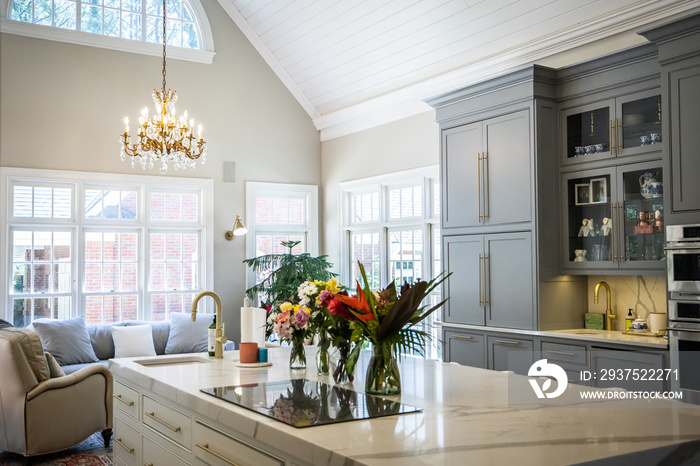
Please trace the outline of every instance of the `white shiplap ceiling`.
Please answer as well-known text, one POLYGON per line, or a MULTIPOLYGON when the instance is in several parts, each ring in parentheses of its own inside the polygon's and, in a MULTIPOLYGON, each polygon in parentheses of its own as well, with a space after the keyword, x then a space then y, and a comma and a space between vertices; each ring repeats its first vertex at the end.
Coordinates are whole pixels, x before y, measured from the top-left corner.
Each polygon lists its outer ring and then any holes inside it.
POLYGON ((425 111, 427 107, 423 99, 502 73, 514 67, 534 62, 588 43, 623 33, 633 34, 651 24, 700 10, 699 0, 220 0, 223 7, 312 118, 325 140, 425 111))

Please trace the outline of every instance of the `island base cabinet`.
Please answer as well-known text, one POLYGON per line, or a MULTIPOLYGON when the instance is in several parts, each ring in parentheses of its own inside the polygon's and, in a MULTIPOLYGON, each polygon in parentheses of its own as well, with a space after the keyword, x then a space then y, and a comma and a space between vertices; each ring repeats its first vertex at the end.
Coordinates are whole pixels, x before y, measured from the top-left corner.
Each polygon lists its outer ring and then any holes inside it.
POLYGON ((488 335, 487 339, 489 359, 489 369, 500 371, 511 371, 517 374, 526 375, 534 362, 534 341, 517 338, 512 338, 509 336, 492 336, 488 335))
POLYGON ((169 450, 176 450, 178 448, 171 445, 166 448, 147 436, 143 436, 143 465, 156 466, 190 466, 190 464, 169 450))
POLYGON ((285 466, 285 461, 271 456, 247 444, 233 438, 197 420, 194 425, 194 439, 193 452, 195 457, 207 464, 215 466, 285 466))
POLYGON ((132 427, 128 422, 119 416, 115 416, 113 427, 113 453, 115 458, 122 464, 126 466, 142 466, 141 433, 132 427))
POLYGON ((445 362, 455 362, 462 365, 486 369, 486 338, 484 334, 444 331, 445 353, 445 362))

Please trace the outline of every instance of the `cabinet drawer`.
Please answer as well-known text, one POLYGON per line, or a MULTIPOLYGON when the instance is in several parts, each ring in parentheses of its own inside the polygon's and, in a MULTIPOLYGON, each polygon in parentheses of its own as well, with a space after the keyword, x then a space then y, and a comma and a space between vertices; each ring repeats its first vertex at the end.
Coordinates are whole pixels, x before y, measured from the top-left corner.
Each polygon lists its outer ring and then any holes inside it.
POLYGON ((445 331, 444 335, 444 339, 446 347, 445 355, 448 362, 455 362, 462 365, 481 368, 486 368, 486 348, 485 344, 486 338, 482 334, 445 331))
POLYGON ((143 462, 144 466, 190 466, 188 462, 177 456, 146 436, 143 436, 143 462))
POLYGON ((191 441, 192 435, 191 418, 187 415, 167 405, 146 396, 143 396, 143 414, 142 419, 144 424, 150 427, 163 435, 188 449, 191 449, 191 441))
POLYGON ((493 336, 489 335, 487 338, 489 357, 489 368, 493 370, 502 371, 512 371, 517 374, 526 375, 529 369, 534 362, 534 344, 533 340, 528 340, 506 336, 493 336))
POLYGON ((586 347, 582 346, 549 342, 542 342, 541 351, 542 357, 551 360, 586 365, 588 364, 586 347))
POLYGON ((273 457, 247 444, 223 434, 217 430, 196 421, 194 429, 194 455, 201 460, 214 466, 231 466, 232 464, 240 466, 284 466, 284 461, 273 457))
POLYGON ((115 457, 128 466, 141 466, 141 448, 140 433, 135 429, 129 426, 127 422, 116 415, 114 419, 113 436, 113 450, 115 457))
POLYGON ((119 382, 114 381, 113 388, 113 395, 114 399, 113 406, 117 409, 125 413, 134 419, 139 420, 139 392, 119 382))

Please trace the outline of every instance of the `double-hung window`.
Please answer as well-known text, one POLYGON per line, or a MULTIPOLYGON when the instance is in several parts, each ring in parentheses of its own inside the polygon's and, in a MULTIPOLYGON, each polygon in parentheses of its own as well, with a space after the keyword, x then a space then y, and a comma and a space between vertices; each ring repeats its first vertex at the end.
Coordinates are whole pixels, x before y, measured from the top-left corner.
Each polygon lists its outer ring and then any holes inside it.
MULTIPOLYGON (((281 243, 289 241, 299 242, 291 251, 293 254, 309 253, 318 256, 318 187, 314 185, 304 185, 256 182, 246 182, 246 214, 248 233, 246 237, 246 251, 249 258, 272 254, 288 253, 289 249, 281 243)), ((249 269, 247 279, 248 287, 253 286, 268 276, 272 270, 256 270, 249 269)))
MULTIPOLYGON (((342 262, 342 277, 344 282, 354 287, 356 280, 363 284, 359 264, 361 264, 373 289, 383 288, 393 280, 399 288, 403 283, 413 283, 419 279, 429 280, 442 272, 440 253, 440 216, 438 170, 435 166, 349 182, 341 183, 343 221, 342 225, 343 245, 342 262)), ((425 330, 433 335, 432 344, 425 352, 427 357, 440 358, 439 332, 433 323, 439 319, 439 310, 423 323, 425 330)), ((440 301, 441 291, 438 287, 429 298, 429 302, 435 304, 440 301)))
POLYGON ((2 209, 2 225, 0 233, 7 247, 0 250, 0 287, 7 311, 3 317, 10 320, 17 326, 26 326, 39 317, 62 319, 83 315, 88 323, 94 324, 128 320, 168 320, 172 313, 188 312, 195 295, 204 289, 211 279, 212 261, 212 180, 61 172, 5 168, 1 170, 2 191, 8 193, 6 205, 2 209))

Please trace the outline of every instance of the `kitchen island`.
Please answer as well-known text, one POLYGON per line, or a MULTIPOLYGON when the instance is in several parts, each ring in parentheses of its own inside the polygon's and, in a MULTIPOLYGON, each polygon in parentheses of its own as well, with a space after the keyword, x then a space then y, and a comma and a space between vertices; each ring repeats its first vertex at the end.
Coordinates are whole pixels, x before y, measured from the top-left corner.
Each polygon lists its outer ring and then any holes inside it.
MULTIPOLYGON (((700 407, 673 401, 581 401, 579 390, 601 391, 570 384, 555 407, 548 407, 546 399, 537 407, 524 407, 514 403, 513 392, 531 390, 528 377, 408 357, 401 362, 402 390, 400 402, 421 408, 422 412, 303 428, 296 428, 200 392, 202 388, 259 384, 299 377, 333 384, 331 376, 317 376, 313 361, 315 348, 307 348, 308 367, 305 372, 289 372, 289 348, 269 349, 271 367, 254 369, 237 367, 238 352, 225 352, 223 360, 209 359, 205 354, 158 358, 157 365, 144 365, 136 358, 110 360, 110 369, 115 377, 115 456, 118 464, 240 464, 333 465, 480 464, 556 465, 591 461, 700 439, 700 407)), ((364 369, 369 355, 362 354, 353 389, 364 392, 364 369)))

